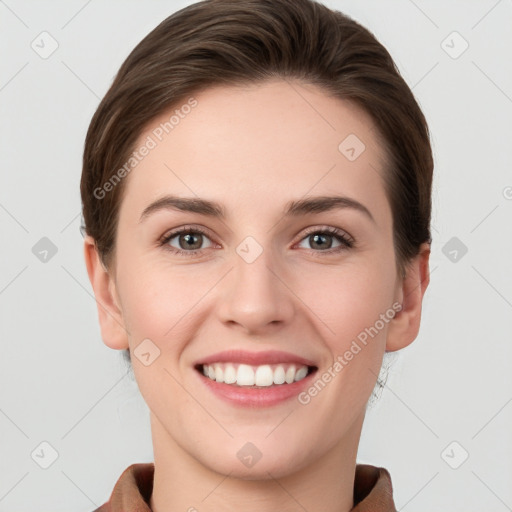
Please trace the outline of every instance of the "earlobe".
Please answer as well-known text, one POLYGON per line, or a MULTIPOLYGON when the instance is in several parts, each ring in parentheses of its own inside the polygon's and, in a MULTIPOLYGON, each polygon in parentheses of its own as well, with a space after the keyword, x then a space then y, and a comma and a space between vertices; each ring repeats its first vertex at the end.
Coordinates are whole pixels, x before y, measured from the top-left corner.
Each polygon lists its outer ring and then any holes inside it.
POLYGON ((388 335, 386 345, 386 352, 392 352, 404 348, 415 340, 419 332, 423 297, 430 280, 429 266, 430 248, 430 244, 425 243, 421 245, 419 254, 413 259, 407 267, 406 277, 402 280, 399 292, 399 296, 396 300, 402 305, 401 311, 396 314, 389 324, 388 335))
POLYGON ((116 298, 116 288, 114 280, 107 270, 103 265, 98 253, 94 239, 90 236, 84 237, 84 255, 87 271, 94 293, 96 301, 102 339, 107 346, 113 349, 121 350, 129 348, 128 338, 128 334, 120 307, 116 298))

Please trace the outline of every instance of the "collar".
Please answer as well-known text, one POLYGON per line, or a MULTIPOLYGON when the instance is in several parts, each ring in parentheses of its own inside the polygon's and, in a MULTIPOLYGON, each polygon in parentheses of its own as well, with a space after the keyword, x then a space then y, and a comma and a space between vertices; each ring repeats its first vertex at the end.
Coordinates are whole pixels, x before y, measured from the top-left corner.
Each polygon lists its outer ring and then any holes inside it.
MULTIPOLYGON (((153 487, 154 463, 137 463, 131 465, 122 473, 115 486, 108 502, 98 508, 93 512, 151 512, 149 503, 153 487)), ((385 468, 364 464, 356 464, 354 488, 354 507, 350 512, 396 512, 393 496, 393 491, 390 474, 385 468)))

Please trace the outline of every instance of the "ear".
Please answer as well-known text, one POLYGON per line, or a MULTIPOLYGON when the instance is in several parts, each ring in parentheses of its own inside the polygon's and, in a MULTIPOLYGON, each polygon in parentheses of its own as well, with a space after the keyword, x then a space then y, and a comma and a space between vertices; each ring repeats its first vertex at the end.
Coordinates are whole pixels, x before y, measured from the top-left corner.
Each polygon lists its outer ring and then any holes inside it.
POLYGON ((94 291, 97 307, 102 338, 105 344, 110 348, 120 350, 129 348, 128 339, 128 333, 125 327, 121 309, 118 304, 119 303, 116 293, 115 281, 104 266, 99 256, 94 239, 89 235, 84 238, 84 253, 85 261, 89 278, 94 291))
POLYGON ((386 351, 391 352, 402 349, 407 346, 415 340, 418 334, 420 325, 423 296, 430 281, 429 261, 430 253, 430 244, 425 243, 421 245, 419 254, 413 259, 407 267, 406 275, 399 284, 396 299, 402 305, 402 309, 398 312, 389 323, 388 335, 386 345, 386 351))

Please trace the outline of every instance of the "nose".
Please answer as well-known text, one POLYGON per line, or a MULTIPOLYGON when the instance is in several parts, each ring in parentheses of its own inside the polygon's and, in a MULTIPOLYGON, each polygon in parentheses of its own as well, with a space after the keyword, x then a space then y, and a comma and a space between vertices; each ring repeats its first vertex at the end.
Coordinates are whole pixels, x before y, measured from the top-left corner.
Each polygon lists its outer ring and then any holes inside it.
POLYGON ((287 278, 284 271, 273 256, 271 250, 264 249, 254 261, 245 257, 242 252, 234 254, 233 261, 234 268, 222 282, 218 300, 217 311, 221 321, 226 324, 236 325, 247 334, 267 334, 289 323, 295 312, 293 288, 292 284, 287 282, 287 278))

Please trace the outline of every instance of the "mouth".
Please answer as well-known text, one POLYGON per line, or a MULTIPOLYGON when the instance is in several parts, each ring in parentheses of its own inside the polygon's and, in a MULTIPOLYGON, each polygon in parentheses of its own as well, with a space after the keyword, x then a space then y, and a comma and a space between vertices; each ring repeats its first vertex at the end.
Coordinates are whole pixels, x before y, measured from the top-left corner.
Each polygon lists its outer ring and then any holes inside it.
POLYGON ((316 366, 296 363, 281 363, 254 365, 233 362, 219 361, 220 362, 201 363, 194 366, 195 370, 205 377, 212 381, 237 387, 252 388, 256 389, 280 386, 287 386, 300 381, 313 374, 319 369, 316 366))
POLYGON ((314 361, 288 352, 273 350, 254 352, 234 349, 216 353, 197 361, 193 365, 195 372, 207 391, 226 403, 236 407, 262 408, 277 406, 295 398, 307 387, 311 385, 314 375, 319 368, 314 361))

